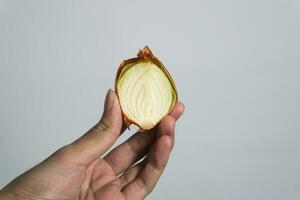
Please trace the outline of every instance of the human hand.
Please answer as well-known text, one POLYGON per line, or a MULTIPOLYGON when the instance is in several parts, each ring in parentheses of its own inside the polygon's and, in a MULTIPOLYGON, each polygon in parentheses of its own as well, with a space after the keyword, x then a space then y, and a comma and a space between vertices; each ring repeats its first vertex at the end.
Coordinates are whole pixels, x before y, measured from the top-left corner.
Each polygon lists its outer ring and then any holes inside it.
POLYGON ((164 118, 157 127, 145 133, 137 132, 126 141, 111 151, 103 157, 105 153, 116 141, 119 135, 124 131, 121 110, 116 95, 113 91, 109 90, 106 97, 103 116, 99 123, 97 124, 84 135, 72 143, 63 147, 39 164, 15 179, 0 191, 0 200, 7 200, 76 200, 80 199, 93 200, 103 199, 116 200, 139 200, 143 199, 152 191, 161 175, 166 165, 174 143, 174 137, 175 121, 180 117, 184 110, 184 105, 178 101, 171 113, 164 118), (136 164, 134 164, 144 157, 142 161, 136 164))

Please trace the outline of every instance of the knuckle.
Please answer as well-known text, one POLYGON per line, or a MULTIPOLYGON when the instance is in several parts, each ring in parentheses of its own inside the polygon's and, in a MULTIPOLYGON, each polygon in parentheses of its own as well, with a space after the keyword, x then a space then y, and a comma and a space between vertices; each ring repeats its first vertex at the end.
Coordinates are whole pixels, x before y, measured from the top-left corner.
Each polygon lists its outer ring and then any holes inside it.
POLYGON ((125 173, 123 176, 124 185, 125 185, 131 182, 132 179, 129 173, 125 173))
POLYGON ((100 121, 97 125, 93 127, 93 130, 97 132, 98 131, 113 131, 114 129, 115 128, 104 120, 100 120, 100 121))
POLYGON ((157 156, 157 157, 152 158, 151 162, 149 162, 149 166, 153 169, 152 170, 159 172, 162 172, 165 168, 167 165, 168 160, 166 158, 162 159, 157 156))
POLYGON ((132 138, 128 144, 128 147, 130 151, 136 154, 139 153, 138 148, 139 144, 137 140, 133 139, 132 138))
POLYGON ((139 187, 140 188, 146 191, 148 191, 148 189, 146 183, 146 181, 142 178, 140 177, 136 179, 136 183, 139 187))
POLYGON ((151 191, 152 193, 156 184, 152 185, 148 185, 145 179, 141 177, 140 177, 136 179, 136 183, 139 187, 144 193, 144 197, 145 197, 151 193, 151 191))

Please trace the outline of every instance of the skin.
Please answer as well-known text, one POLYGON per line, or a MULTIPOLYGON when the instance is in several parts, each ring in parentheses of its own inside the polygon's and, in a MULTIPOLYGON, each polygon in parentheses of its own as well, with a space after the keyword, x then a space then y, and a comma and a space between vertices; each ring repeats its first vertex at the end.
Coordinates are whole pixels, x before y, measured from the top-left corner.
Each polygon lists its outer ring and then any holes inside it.
POLYGON ((63 147, 39 164, 18 177, 6 186, 0 192, 0 200, 101 200, 140 200, 145 198, 154 188, 167 164, 170 153, 174 144, 175 121, 180 117, 184 110, 184 105, 178 101, 170 114, 163 118, 159 125, 153 129, 144 133, 137 132, 126 141, 115 148, 104 156, 103 156, 116 141, 119 135, 125 130, 122 120, 122 116, 120 106, 116 95, 113 91, 109 90, 106 97, 103 116, 99 122, 85 134, 74 142, 63 147))

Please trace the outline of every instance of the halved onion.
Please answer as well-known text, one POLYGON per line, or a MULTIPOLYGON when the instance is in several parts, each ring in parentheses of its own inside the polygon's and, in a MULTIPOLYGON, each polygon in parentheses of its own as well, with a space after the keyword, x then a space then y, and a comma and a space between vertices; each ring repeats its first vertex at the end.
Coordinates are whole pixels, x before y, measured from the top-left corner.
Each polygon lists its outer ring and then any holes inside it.
POLYGON ((146 46, 139 51, 136 58, 129 59, 122 62, 116 75, 115 88, 120 103, 124 118, 124 122, 128 126, 132 123, 136 124, 143 130, 148 130, 156 126, 161 120, 165 116, 171 111, 177 101, 178 97, 177 91, 173 80, 170 74, 160 61, 154 56, 148 46, 146 46))

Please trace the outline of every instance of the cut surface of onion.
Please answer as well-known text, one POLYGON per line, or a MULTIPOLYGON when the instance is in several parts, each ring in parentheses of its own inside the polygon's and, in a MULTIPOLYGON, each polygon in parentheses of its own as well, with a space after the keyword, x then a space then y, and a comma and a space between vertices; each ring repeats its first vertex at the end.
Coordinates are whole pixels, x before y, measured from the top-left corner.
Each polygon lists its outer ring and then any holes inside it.
POLYGON ((155 57, 153 55, 148 47, 146 47, 140 51, 137 58, 127 60, 122 63, 117 74, 116 81, 116 90, 122 110, 124 116, 124 120, 128 124, 133 123, 139 126, 141 129, 146 130, 153 128, 165 116, 169 113, 174 106, 177 100, 177 92, 172 78, 160 61, 155 57))

